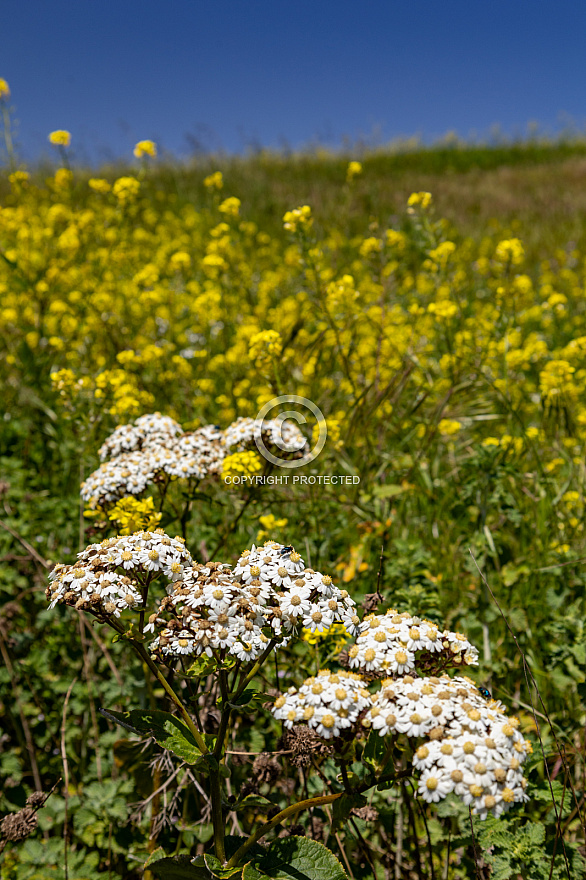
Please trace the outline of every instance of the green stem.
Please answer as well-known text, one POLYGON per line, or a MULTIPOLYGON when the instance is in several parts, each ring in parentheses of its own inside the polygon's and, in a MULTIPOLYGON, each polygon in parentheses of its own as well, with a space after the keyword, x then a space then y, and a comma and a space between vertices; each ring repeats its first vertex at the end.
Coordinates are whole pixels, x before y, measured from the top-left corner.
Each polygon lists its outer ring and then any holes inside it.
POLYGON ((280 812, 269 821, 260 826, 250 838, 241 846, 227 863, 227 867, 235 867, 250 848, 252 846, 269 831, 284 820, 289 816, 302 810, 331 803, 342 796, 343 792, 339 792, 334 794, 307 799, 289 806, 280 812))
POLYGON ((242 694, 246 687, 254 677, 266 659, 277 643, 275 640, 271 640, 268 646, 255 663, 250 672, 240 683, 236 692, 231 695, 231 699, 235 700, 242 694))
POLYGON ((220 860, 223 865, 225 861, 224 828, 224 822, 222 808, 221 778, 219 773, 214 773, 213 770, 210 774, 210 790, 212 809, 212 814, 214 845, 216 857, 220 860))
POLYGON ((183 704, 180 698, 170 686, 164 676, 154 663, 144 647, 133 639, 129 640, 135 650, 153 673, 180 711, 202 754, 207 754, 209 751, 202 736, 196 726, 183 704))
POLYGON ((231 708, 229 703, 226 675, 225 670, 219 669, 219 676, 220 688, 222 696, 222 711, 220 723, 217 736, 216 746, 214 750, 214 757, 220 762, 224 757, 223 753, 224 743, 227 734, 231 713, 231 708))

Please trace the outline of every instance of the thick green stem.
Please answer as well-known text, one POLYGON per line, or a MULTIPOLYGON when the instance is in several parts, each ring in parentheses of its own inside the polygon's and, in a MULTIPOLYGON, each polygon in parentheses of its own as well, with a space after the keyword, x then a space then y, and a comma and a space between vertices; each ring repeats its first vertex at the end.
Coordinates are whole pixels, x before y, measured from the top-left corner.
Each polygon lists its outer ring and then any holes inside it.
POLYGON ((254 677, 270 653, 276 645, 276 641, 272 640, 271 641, 268 646, 258 659, 247 676, 241 681, 236 692, 231 695, 232 700, 237 699, 243 692, 249 683, 254 677))
POLYGON ((231 708, 228 704, 228 698, 227 679, 225 670, 219 669, 219 676, 220 686, 222 697, 222 711, 215 749, 214 750, 214 757, 220 762, 223 758, 224 742, 227 734, 231 713, 231 708))
POLYGON ((224 822, 222 810, 222 803, 221 780, 220 773, 210 772, 210 790, 212 809, 213 835, 215 852, 216 856, 223 864, 225 860, 224 831, 224 822))
POLYGON ((170 686, 161 672, 157 667, 141 644, 131 638, 130 642, 141 658, 147 665, 164 688, 167 693, 180 711, 202 754, 207 754, 209 751, 202 736, 196 726, 183 704, 180 698, 170 686))
POLYGON ((227 867, 234 867, 238 865, 242 858, 253 845, 273 828, 294 813, 307 809, 331 803, 342 796, 343 791, 335 794, 311 798, 291 805, 280 812, 269 821, 260 826, 254 834, 241 846, 227 863, 227 867))

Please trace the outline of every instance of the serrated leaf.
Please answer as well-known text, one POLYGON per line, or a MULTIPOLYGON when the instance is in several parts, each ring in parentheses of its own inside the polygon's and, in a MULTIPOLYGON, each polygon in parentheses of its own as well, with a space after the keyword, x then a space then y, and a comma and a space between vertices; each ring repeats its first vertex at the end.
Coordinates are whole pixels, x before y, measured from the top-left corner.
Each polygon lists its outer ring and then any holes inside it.
POLYGON ((382 763, 387 747, 384 737, 381 737, 378 732, 373 730, 369 735, 364 748, 362 757, 364 762, 371 766, 375 771, 382 771, 382 763))
POLYGON ((275 699, 271 695, 260 692, 256 692, 254 689, 248 688, 228 705, 232 707, 241 710, 246 709, 250 710, 255 709, 259 706, 268 701, 272 701, 275 699))
POLYGON ((333 821, 335 825, 345 821, 348 817, 352 809, 364 806, 367 802, 366 798, 360 794, 344 794, 333 802, 333 821))
MULTIPOLYGON (((337 858, 326 846, 309 838, 293 837, 278 839, 272 843, 264 857, 254 861, 254 868, 274 880, 347 880, 347 876, 337 858)), ((249 874, 250 880, 254 880, 253 876, 249 874)))
POLYGON ((261 795, 249 794, 240 801, 230 807, 231 810, 237 811, 256 807, 267 808, 274 806, 274 804, 269 800, 261 795))
POLYGON ((189 666, 186 672, 189 677, 195 677, 197 678, 206 676, 215 671, 217 665, 214 659, 210 658, 206 655, 201 655, 189 666))
POLYGON ((251 861, 244 866, 242 873, 242 880, 266 880, 266 875, 260 872, 251 861))
POLYGON ((159 846, 150 854, 147 860, 143 865, 143 869, 145 869, 156 862, 168 857, 167 854, 162 846, 159 846))
POLYGON ((160 880, 210 880, 210 873, 206 868, 193 865, 191 856, 183 855, 184 856, 167 857, 151 862, 150 858, 145 866, 160 880))
POLYGON ((202 758, 202 753, 188 727, 177 717, 165 712, 157 710, 153 711, 132 710, 124 713, 109 711, 108 715, 123 726, 144 734, 154 737, 158 744, 170 751, 186 763, 195 764, 202 758))
POLYGON ((212 875, 220 880, 231 877, 242 872, 242 867, 225 867, 222 863, 214 854, 204 854, 204 863, 212 875))

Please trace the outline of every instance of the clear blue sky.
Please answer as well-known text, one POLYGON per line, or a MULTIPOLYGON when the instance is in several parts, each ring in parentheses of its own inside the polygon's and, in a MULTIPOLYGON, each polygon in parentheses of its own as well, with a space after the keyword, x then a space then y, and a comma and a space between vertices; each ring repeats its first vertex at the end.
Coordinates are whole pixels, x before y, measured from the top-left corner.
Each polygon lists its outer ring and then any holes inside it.
POLYGON ((583 129, 586 117, 586 0, 365 0, 358 2, 320 0, 97 0, 3 0, 0 75, 10 83, 20 145, 29 159, 48 152, 47 132, 60 127, 72 131, 74 151, 79 159, 129 155, 136 140, 148 137, 180 156, 190 152, 189 134, 206 148, 240 152, 253 144, 278 148, 284 142, 295 148, 316 140, 332 145, 374 135, 384 140, 417 134, 430 141, 453 129, 462 137, 485 136, 496 123, 508 134, 522 134, 533 120, 544 129, 559 130, 568 117, 583 129))

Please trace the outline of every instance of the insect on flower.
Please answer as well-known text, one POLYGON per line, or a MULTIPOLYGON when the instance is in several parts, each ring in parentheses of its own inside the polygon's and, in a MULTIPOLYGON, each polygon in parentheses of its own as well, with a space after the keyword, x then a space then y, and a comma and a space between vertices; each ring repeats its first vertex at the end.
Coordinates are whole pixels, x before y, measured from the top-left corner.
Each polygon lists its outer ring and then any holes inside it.
POLYGON ((281 548, 280 553, 281 556, 285 556, 289 554, 294 550, 293 546, 285 546, 281 548))
POLYGON ((481 695, 487 699, 491 699, 492 697, 491 693, 487 688, 483 686, 479 686, 478 689, 481 695))

